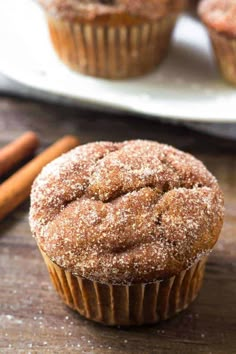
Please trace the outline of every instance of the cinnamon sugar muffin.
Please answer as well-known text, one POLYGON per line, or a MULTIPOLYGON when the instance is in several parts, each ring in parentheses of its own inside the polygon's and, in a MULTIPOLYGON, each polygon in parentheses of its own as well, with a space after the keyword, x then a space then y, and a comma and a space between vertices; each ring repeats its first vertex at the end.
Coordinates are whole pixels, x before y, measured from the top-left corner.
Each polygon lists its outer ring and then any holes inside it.
POLYGON ((153 69, 163 58, 166 54, 169 44, 172 31, 178 15, 183 10, 186 0, 151 0, 147 1, 139 0, 50 0, 38 0, 45 11, 49 28, 51 39, 55 49, 61 60, 71 68, 85 74, 105 78, 119 79, 141 75, 153 69))
POLYGON ((199 15, 206 26, 208 30, 220 69, 224 78, 232 84, 236 84, 236 20, 235 22, 236 14, 236 0, 203 0, 200 4, 198 9, 199 15))
POLYGON ((53 284, 67 305, 74 309, 87 318, 110 325, 137 325, 156 322, 170 317, 187 307, 195 298, 201 287, 206 259, 217 240, 222 227, 223 213, 223 197, 216 180, 207 170, 202 163, 190 155, 177 150, 169 146, 149 141, 136 140, 119 143, 104 142, 88 144, 77 148, 57 159, 45 167, 34 183, 31 195, 30 221, 31 229, 47 265, 53 284))

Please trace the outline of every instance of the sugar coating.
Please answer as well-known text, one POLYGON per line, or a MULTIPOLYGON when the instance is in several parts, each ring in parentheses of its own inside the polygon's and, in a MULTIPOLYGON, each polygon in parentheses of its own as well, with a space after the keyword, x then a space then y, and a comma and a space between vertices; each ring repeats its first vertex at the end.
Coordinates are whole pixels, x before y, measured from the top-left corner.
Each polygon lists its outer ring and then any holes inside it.
POLYGON ((136 140, 120 143, 103 142, 87 144, 76 148, 47 165, 42 171, 33 184, 31 196, 30 223, 32 232, 42 250, 58 265, 74 274, 104 283, 125 284, 154 281, 160 279, 165 279, 190 267, 199 259, 210 252, 218 238, 223 223, 223 197, 216 180, 207 170, 202 163, 190 155, 177 150, 172 147, 154 142, 141 140, 136 140))
POLYGON ((236 0, 202 0, 199 6, 199 10, 198 11, 201 18, 205 24, 216 31, 226 35, 236 37, 236 24, 235 20, 236 12, 236 0))
POLYGON ((93 20, 97 18, 111 15, 122 16, 125 21, 127 15, 150 19, 152 20, 161 18, 167 15, 176 13, 177 14, 185 8, 186 4, 186 0, 149 0, 147 1, 139 0, 81 0, 38 0, 42 5, 46 11, 55 16, 70 19, 77 18, 89 20, 93 20))

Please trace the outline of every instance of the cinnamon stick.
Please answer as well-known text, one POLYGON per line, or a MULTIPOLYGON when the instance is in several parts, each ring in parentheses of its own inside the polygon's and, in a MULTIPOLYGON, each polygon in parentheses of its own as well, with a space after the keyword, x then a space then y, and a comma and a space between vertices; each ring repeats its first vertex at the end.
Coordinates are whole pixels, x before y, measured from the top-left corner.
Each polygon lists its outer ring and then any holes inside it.
POLYGON ((12 169, 14 167, 20 162, 29 156, 31 156, 33 153, 37 148, 39 144, 39 140, 37 136, 34 132, 29 131, 24 134, 13 142, 0 149, 0 176, 1 176, 12 169))
POLYGON ((65 136, 43 152, 19 170, 13 175, 0 185, 0 221, 13 210, 26 199, 27 199, 30 194, 31 186, 33 182, 36 177, 40 172, 45 165, 57 157, 75 147, 80 143, 77 138, 73 136, 65 136))

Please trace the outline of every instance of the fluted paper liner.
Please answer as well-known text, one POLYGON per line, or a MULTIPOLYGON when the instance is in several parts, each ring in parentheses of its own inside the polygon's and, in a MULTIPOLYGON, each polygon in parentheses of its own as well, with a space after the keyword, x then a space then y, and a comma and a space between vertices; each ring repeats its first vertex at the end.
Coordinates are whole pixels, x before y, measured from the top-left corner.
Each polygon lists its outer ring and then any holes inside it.
POLYGON ((178 276, 174 276, 167 280, 146 284, 122 285, 108 285, 86 279, 78 276, 74 276, 71 272, 64 270, 51 261, 47 255, 41 250, 44 259, 48 269, 53 285, 64 301, 69 307, 77 311, 83 316, 91 320, 108 325, 136 325, 156 323, 158 321, 167 319, 186 308, 195 298, 200 290, 204 274, 206 258, 202 259, 191 268, 181 272, 178 276))
POLYGON ((47 16, 47 20, 51 39, 55 50, 61 60, 68 66, 74 70, 88 75, 105 78, 119 79, 129 77, 139 76, 151 70, 160 63, 166 54, 169 46, 171 36, 177 17, 176 15, 169 15, 155 22, 149 22, 138 25, 119 25, 115 26, 109 25, 101 25, 89 23, 80 23, 77 21, 67 21, 51 16, 47 16))
POLYGON ((224 78, 229 82, 235 85, 236 85, 236 38, 232 38, 225 36, 227 35, 220 34, 215 31, 211 30, 209 30, 209 32, 216 57, 219 67, 224 78))

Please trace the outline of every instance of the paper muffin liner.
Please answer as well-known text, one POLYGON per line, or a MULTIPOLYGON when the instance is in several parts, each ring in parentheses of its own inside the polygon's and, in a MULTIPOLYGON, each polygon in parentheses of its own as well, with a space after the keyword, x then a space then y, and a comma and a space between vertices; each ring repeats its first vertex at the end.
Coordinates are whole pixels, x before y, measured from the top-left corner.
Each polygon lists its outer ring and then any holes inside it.
POLYGON ((159 64, 166 54, 169 46, 171 35, 178 15, 169 15, 155 22, 149 22, 138 25, 99 25, 91 23, 80 23, 77 21, 67 21, 51 16, 47 16, 47 20, 51 39, 55 50, 61 60, 72 69, 88 75, 104 78, 119 79, 138 76, 150 71, 159 64))
POLYGON ((70 272, 64 270, 51 261, 49 257, 41 250, 43 257, 48 269, 53 285, 65 303, 71 308, 79 312, 79 314, 91 320, 112 326, 116 325, 129 326, 155 323, 169 318, 186 308, 196 297, 201 287, 205 269, 206 257, 201 260, 189 269, 181 272, 178 276, 174 276, 165 281, 157 281, 153 283, 128 285, 117 285, 105 284, 93 281, 74 275, 70 272))
POLYGON ((236 85, 236 39, 225 36, 227 35, 220 34, 215 31, 211 30, 209 30, 209 32, 216 57, 219 67, 224 78, 229 82, 235 85, 236 85))

